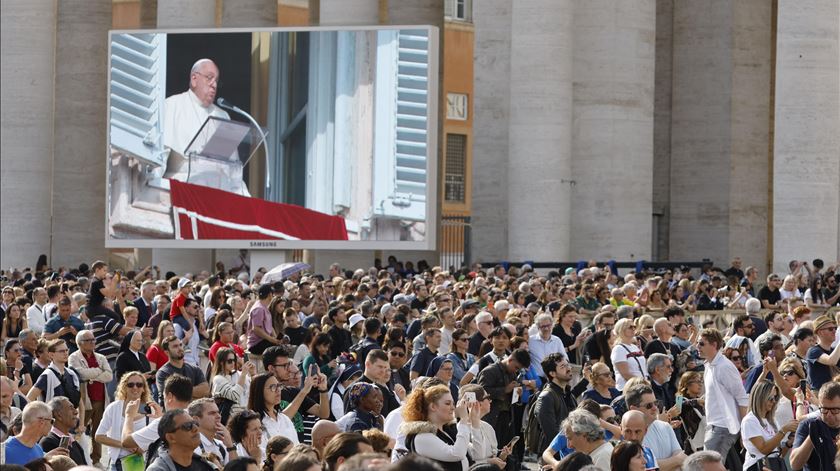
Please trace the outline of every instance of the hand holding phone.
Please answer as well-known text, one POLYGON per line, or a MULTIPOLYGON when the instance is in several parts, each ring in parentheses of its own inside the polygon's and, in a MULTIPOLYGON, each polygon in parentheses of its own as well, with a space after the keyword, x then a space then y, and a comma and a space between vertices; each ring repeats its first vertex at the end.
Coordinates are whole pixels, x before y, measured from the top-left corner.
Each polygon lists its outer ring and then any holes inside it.
POLYGON ((318 375, 318 367, 316 364, 312 364, 309 366, 309 370, 308 375, 310 376, 317 377, 318 375))
POLYGON ((464 397, 467 403, 470 404, 475 403, 477 402, 475 392, 464 392, 464 397))
POLYGON ((68 436, 60 437, 59 448, 63 448, 67 449, 69 447, 70 441, 69 443, 70 437, 68 436))

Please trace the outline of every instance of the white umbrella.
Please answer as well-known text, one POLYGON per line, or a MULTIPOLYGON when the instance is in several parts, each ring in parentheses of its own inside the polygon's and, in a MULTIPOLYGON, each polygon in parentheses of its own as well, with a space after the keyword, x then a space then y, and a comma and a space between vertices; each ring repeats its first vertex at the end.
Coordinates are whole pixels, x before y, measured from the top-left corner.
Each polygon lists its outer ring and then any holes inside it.
POLYGON ((277 266, 268 271, 263 277, 261 283, 266 284, 284 280, 294 274, 309 269, 311 265, 301 262, 291 262, 287 263, 284 263, 277 266))

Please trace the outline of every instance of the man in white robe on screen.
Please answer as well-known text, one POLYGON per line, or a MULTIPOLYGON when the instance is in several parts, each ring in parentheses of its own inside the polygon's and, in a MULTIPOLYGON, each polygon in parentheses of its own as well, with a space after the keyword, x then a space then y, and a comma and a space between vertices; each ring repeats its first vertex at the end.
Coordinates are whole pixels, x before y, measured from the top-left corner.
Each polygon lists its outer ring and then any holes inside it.
MULTIPOLYGON (((220 75, 218 68, 212 60, 204 58, 197 61, 191 68, 189 79, 189 90, 166 98, 164 105, 164 146, 171 150, 166 173, 166 177, 186 182, 189 175, 189 183, 211 187, 247 196, 251 196, 242 180, 241 173, 231 174, 230 166, 205 159, 193 159, 191 166, 186 152, 191 142, 205 121, 209 116, 230 119, 229 114, 214 104, 220 75)), ((193 145, 193 149, 202 149, 213 133, 213 129, 207 126, 193 145)), ((234 153, 231 160, 238 160, 238 153, 234 153)))

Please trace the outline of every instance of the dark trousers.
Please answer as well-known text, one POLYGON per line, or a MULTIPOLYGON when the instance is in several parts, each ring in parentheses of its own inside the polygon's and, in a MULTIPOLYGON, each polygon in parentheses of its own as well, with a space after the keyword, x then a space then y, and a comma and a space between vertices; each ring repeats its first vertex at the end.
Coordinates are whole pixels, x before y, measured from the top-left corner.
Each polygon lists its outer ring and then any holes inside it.
POLYGON ((270 347, 274 345, 273 343, 269 341, 264 339, 257 344, 253 346, 248 348, 248 350, 251 354, 258 355, 262 355, 265 350, 270 347))

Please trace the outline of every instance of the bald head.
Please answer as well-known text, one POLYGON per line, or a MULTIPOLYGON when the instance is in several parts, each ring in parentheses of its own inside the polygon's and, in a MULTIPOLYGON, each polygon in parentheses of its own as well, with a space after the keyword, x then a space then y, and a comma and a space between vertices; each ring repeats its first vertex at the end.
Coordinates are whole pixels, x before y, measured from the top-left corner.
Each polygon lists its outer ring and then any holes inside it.
POLYGON ((319 420, 313 426, 311 434, 313 447, 317 449, 322 455, 325 446, 334 436, 342 432, 338 425, 334 422, 329 420, 319 420))
POLYGON ((659 318, 654 323, 654 330, 657 336, 661 338, 664 337, 669 337, 673 335, 673 328, 668 319, 664 318, 659 318))
POLYGON ((630 410, 623 414, 621 424, 622 434, 625 440, 643 442, 647 429, 647 425, 645 416, 642 412, 635 410, 630 410))

